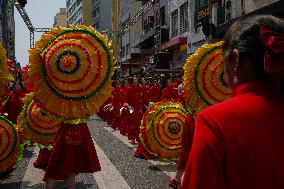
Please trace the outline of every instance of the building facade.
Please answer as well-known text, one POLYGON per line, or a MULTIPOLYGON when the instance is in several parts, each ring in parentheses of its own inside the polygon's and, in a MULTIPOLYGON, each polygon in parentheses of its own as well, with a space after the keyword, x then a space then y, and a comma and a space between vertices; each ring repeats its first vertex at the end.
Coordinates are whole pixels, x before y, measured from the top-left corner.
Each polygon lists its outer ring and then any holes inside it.
POLYGON ((54 18, 54 22, 53 27, 61 26, 62 27, 66 27, 67 25, 67 17, 66 8, 60 8, 59 11, 54 18))
POLYGON ((165 51, 173 55, 172 56, 170 63, 169 61, 170 67, 170 69, 181 70, 185 62, 187 55, 187 37, 189 34, 189 4, 188 0, 170 0, 168 1, 169 13, 169 19, 170 19, 169 23, 170 27, 169 34, 170 38, 168 42, 164 43, 161 48, 162 51, 165 51))
POLYGON ((89 25, 93 25, 92 6, 93 3, 92 0, 68 0, 66 1, 67 15, 67 25, 79 25, 83 24, 89 26, 89 25))
MULTIPOLYGON (((156 48, 154 42, 154 33, 155 35, 154 23, 155 19, 154 14, 154 10, 152 7, 147 13, 143 15, 142 22, 142 29, 143 27, 141 38, 140 36, 139 46, 141 50, 142 58, 143 62, 152 64, 154 60, 155 66, 155 68, 164 69, 168 69, 170 68, 169 63, 170 57, 167 53, 155 55, 155 50, 156 48), (155 57, 157 58, 155 62, 155 57)), ((169 31, 170 25, 169 20, 169 7, 168 0, 160 0, 160 30, 161 34, 160 36, 161 46, 164 43, 168 42, 169 38, 169 31)), ((142 6, 146 6, 147 1, 142 1, 142 6)), ((157 47, 157 48, 161 50, 161 47, 157 47)))
POLYGON ((105 33, 110 33, 112 29, 112 0, 93 0, 92 5, 93 24, 94 28, 100 32, 105 33))
POLYGON ((120 49, 120 39, 118 35, 120 31, 120 15, 121 17, 120 8, 120 0, 112 0, 112 49, 113 47, 115 57, 119 57, 120 49))
MULTIPOLYGON (((129 63, 130 55, 130 31, 128 30, 120 35, 120 53, 119 60, 121 67, 123 76, 128 76, 131 71, 131 68, 129 67, 130 61, 129 63)), ((121 0, 121 4, 120 7, 121 11, 120 22, 120 27, 122 31, 127 27, 127 23, 129 22, 130 18, 130 0, 121 0)))

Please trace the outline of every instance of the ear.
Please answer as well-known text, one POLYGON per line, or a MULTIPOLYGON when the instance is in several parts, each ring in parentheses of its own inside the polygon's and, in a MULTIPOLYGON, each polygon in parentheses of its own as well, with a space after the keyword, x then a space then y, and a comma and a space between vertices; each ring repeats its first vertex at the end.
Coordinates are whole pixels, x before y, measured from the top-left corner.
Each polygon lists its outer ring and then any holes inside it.
POLYGON ((240 54, 238 50, 236 49, 234 49, 232 53, 233 61, 233 68, 235 69, 239 69, 241 65, 240 62, 240 54))

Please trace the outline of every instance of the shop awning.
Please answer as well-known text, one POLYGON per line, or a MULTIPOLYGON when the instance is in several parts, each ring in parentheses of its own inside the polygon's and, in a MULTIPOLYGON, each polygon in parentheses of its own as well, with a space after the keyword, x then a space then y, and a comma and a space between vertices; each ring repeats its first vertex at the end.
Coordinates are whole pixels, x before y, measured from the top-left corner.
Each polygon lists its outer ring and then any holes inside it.
POLYGON ((161 47, 161 49, 162 51, 170 48, 174 46, 186 44, 187 42, 187 37, 177 37, 173 39, 172 39, 168 42, 163 44, 161 47))

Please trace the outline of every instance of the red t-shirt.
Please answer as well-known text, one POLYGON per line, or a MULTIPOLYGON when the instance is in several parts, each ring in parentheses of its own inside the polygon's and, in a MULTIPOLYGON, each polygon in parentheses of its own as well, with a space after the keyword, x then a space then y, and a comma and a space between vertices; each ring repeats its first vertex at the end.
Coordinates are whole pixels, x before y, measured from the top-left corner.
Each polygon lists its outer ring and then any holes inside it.
POLYGON ((247 83, 239 86, 234 92, 234 96, 230 99, 222 103, 217 104, 208 108, 199 114, 196 119, 194 140, 189 159, 185 172, 184 179, 182 185, 182 189, 280 189, 284 189, 284 96, 270 93, 272 90, 267 86, 263 84, 253 83, 247 83))

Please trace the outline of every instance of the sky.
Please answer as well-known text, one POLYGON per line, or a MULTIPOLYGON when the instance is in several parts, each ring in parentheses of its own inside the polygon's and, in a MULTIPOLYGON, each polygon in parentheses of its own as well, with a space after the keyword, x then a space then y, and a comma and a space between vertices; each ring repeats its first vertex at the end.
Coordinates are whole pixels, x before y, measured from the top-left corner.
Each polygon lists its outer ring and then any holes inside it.
MULTIPOLYGON (((34 27, 38 28, 42 27, 47 28, 51 28, 53 25, 54 20, 54 16, 59 12, 59 8, 63 8, 66 7, 66 0, 28 0, 28 4, 25 7, 27 13, 34 27)), ((22 18, 18 12, 16 8, 15 9, 15 27, 16 33, 15 35, 16 39, 15 44, 16 42, 16 56, 17 60, 21 63, 21 66, 25 66, 28 62, 28 52, 30 44, 30 35, 29 31, 22 18)), ((35 41, 37 41, 42 33, 35 33, 35 41)))

